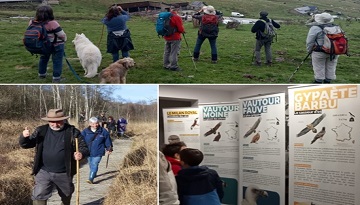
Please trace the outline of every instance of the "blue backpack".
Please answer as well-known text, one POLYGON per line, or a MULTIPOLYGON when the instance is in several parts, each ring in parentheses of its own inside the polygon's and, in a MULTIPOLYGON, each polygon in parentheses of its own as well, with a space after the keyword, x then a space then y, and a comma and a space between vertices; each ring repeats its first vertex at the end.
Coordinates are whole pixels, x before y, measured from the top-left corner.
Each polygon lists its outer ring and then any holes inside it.
POLYGON ((158 18, 157 17, 156 27, 156 31, 159 37, 160 36, 169 36, 175 33, 176 30, 177 29, 171 26, 170 25, 170 20, 173 15, 171 12, 160 12, 158 18))
MULTIPOLYGON (((32 21, 32 22, 28 27, 25 32, 24 36, 23 43, 25 47, 32 55, 35 54, 47 55, 51 53, 53 44, 50 41, 48 37, 46 29, 43 22, 32 21)), ((56 41, 56 35, 54 41, 55 43, 56 41)))

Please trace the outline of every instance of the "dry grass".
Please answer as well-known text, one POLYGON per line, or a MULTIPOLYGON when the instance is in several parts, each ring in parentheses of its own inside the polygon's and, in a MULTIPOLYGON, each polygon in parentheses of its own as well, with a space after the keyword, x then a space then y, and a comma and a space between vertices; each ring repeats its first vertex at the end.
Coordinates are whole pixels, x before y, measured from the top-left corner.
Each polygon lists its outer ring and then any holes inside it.
MULTIPOLYGON (((148 205, 157 204, 157 123, 141 123, 131 122, 128 127, 129 133, 134 141, 133 146, 130 152, 125 158, 124 163, 118 175, 110 189, 106 198, 104 205, 148 205)), ((0 128, 1 132, 0 137, 0 162, 1 166, 0 173, 0 205, 30 205, 31 201, 30 196, 34 182, 31 172, 34 154, 34 149, 21 149, 18 144, 18 138, 24 127, 28 126, 32 132, 35 127, 44 123, 43 121, 35 122, 8 121, 4 120, 0 123, 0 128)))
POLYGON ((131 123, 129 126, 129 133, 133 132, 135 134, 133 138, 134 142, 130 152, 125 156, 123 164, 117 176, 109 190, 103 205, 153 205, 157 204, 157 123, 131 123))

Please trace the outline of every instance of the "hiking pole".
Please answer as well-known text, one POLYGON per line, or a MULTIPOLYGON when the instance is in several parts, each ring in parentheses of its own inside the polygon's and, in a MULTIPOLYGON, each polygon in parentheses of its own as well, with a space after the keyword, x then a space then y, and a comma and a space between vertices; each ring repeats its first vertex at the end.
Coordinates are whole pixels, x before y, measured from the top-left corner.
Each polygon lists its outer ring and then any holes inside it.
POLYGON ((108 154, 107 156, 106 165, 106 169, 108 166, 109 158, 110 154, 108 154))
POLYGON ((188 44, 184 33, 182 33, 183 36, 186 44, 191 58, 194 66, 195 70, 198 71, 194 60, 192 55, 188 44))
POLYGON ((98 45, 98 48, 100 48, 100 44, 103 36, 105 24, 103 24, 101 35, 98 45))
MULTIPOLYGON (((76 160, 76 165, 77 177, 76 192, 76 205, 77 205, 81 204, 79 202, 79 195, 80 183, 80 179, 79 164, 79 160, 76 160)), ((75 141, 76 152, 79 152, 78 143, 78 139, 76 136, 75 141)))
POLYGON ((289 83, 291 80, 291 79, 297 71, 298 71, 300 67, 311 54, 313 52, 309 52, 302 62, 300 63, 294 72, 289 78, 289 83))

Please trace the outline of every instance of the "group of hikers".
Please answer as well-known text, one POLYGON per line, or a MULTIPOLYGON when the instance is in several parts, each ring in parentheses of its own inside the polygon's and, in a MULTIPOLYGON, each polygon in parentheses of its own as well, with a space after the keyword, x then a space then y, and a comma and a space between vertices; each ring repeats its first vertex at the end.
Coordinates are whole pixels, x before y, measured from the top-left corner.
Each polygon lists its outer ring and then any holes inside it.
MULTIPOLYGON (((337 25, 333 24, 334 20, 331 14, 325 12, 313 15, 313 22, 310 27, 306 40, 306 49, 309 57, 311 56, 314 75, 314 79, 313 83, 329 83, 336 78, 336 70, 339 54, 347 54, 347 40, 344 36, 344 32, 337 25), (337 37, 341 36, 341 40, 337 39, 326 40, 329 34, 337 37)), ((192 16, 193 18, 199 20, 200 24, 197 36, 197 39, 193 53, 193 60, 198 61, 199 59, 201 46, 206 39, 209 41, 211 50, 211 63, 218 63, 218 54, 216 44, 216 40, 219 35, 219 24, 222 17, 221 12, 216 11, 214 7, 209 5, 204 7, 192 16)), ((251 32, 255 34, 256 42, 253 57, 254 58, 253 65, 258 66, 262 66, 261 55, 261 48, 265 47, 265 64, 269 66, 273 65, 271 46, 276 36, 275 29, 280 29, 281 25, 272 19, 268 18, 268 11, 260 11, 259 18, 251 28, 251 32)), ((179 71, 183 70, 178 65, 178 55, 180 48, 181 39, 181 34, 185 35, 185 30, 178 14, 179 6, 173 5, 170 12, 174 14, 170 21, 170 25, 176 28, 174 33, 169 36, 163 36, 166 42, 164 56, 164 68, 174 71, 179 71)))
MULTIPOLYGON (((333 18, 330 14, 326 13, 314 14, 314 24, 311 24, 306 40, 306 50, 311 56, 314 75, 314 83, 329 83, 336 78, 336 68, 338 60, 337 46, 340 46, 335 43, 335 50, 328 50, 325 48, 327 32, 326 27, 334 27, 333 18)), ((46 78, 47 64, 51 55, 53 62, 53 82, 57 83, 61 82, 62 64, 64 53, 64 44, 67 39, 66 35, 60 25, 54 18, 52 7, 44 5, 37 9, 35 18, 29 22, 29 26, 34 22, 40 22, 44 24, 49 36, 49 40, 53 43, 54 48, 48 55, 41 55, 39 62, 39 78, 46 78)), ((130 18, 129 13, 123 10, 121 6, 114 4, 109 9, 107 13, 101 22, 107 27, 107 52, 111 54, 115 63, 119 58, 119 51, 121 51, 122 57, 130 57, 129 51, 134 48, 131 38, 130 31, 127 26, 127 22, 130 18)), ((218 63, 218 54, 216 42, 219 35, 219 26, 222 17, 222 13, 217 11, 213 6, 209 5, 203 7, 197 12, 192 17, 200 22, 196 43, 192 55, 192 59, 194 63, 200 59, 200 52, 203 42, 208 39, 211 49, 211 63, 218 63)), ((163 57, 163 68, 173 71, 180 71, 182 70, 178 64, 178 58, 180 51, 182 38, 185 37, 185 31, 182 19, 178 13, 181 8, 177 3, 170 7, 169 32, 163 36, 165 43, 163 57)), ((281 25, 272 19, 268 18, 268 12, 260 11, 260 16, 251 29, 251 33, 255 33, 256 43, 253 55, 255 59, 253 63, 256 66, 262 66, 260 51, 264 46, 266 58, 265 64, 269 66, 273 65, 271 45, 276 35, 275 29, 279 29, 281 25)), ((347 43, 345 49, 344 45, 340 54, 347 52, 347 43)))
POLYGON ((33 201, 33 205, 46 205, 49 198, 51 197, 53 190, 56 186, 63 205, 70 205, 72 194, 74 191, 73 176, 80 170, 77 170, 76 161, 87 159, 89 166, 89 173, 87 183, 93 184, 98 172, 100 161, 105 154, 110 155, 113 150, 113 144, 108 130, 100 125, 104 125, 103 113, 98 117, 92 117, 88 119, 89 126, 81 131, 69 124, 67 120, 69 117, 60 109, 50 109, 45 117, 40 118, 48 123, 35 128, 32 134, 26 126, 19 138, 19 143, 21 147, 26 149, 35 147, 35 153, 32 173, 35 177, 35 183, 31 197, 33 201))
MULTIPOLYGON (((100 126, 105 128, 111 134, 109 135, 115 138, 116 137, 121 138, 125 137, 127 138, 129 137, 125 134, 127 125, 128 124, 127 120, 123 117, 121 117, 116 120, 111 115, 107 117, 105 116, 105 112, 101 112, 99 116, 97 116, 98 121, 100 126)), ((80 112, 79 117, 79 121, 78 119, 79 124, 83 124, 86 121, 85 112, 80 112)))
POLYGON ((186 205, 198 205, 202 204, 211 205, 221 205, 221 201, 224 196, 224 191, 223 189, 224 183, 216 171, 205 166, 200 166, 200 164, 203 160, 204 156, 200 150, 192 148, 187 148, 186 144, 175 135, 169 136, 169 144, 166 144, 159 153, 159 205, 173 205, 177 204, 186 205))

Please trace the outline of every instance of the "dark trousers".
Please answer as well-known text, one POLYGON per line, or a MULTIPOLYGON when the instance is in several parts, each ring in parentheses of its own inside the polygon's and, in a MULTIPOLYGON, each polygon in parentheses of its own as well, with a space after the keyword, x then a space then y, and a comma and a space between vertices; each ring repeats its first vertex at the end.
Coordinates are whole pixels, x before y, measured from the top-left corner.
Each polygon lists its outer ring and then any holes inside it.
POLYGON ((35 184, 32 195, 32 200, 42 200, 46 201, 47 200, 51 197, 53 189, 56 187, 58 193, 61 198, 63 204, 66 205, 70 205, 72 193, 74 192, 74 185, 72 182, 72 177, 68 177, 66 173, 56 173, 48 172, 42 169, 36 174, 35 179, 35 184))

